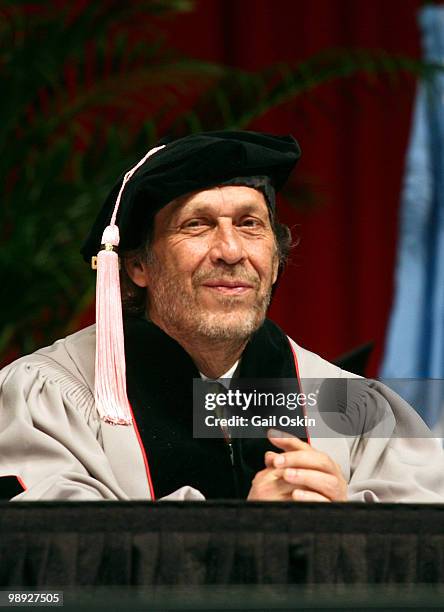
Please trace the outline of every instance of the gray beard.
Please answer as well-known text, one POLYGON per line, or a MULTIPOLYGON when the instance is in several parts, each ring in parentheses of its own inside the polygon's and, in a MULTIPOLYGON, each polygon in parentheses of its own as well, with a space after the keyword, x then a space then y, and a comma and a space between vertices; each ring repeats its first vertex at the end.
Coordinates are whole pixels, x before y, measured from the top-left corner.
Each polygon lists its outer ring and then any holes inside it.
MULTIPOLYGON (((255 332, 263 323, 271 297, 271 290, 261 301, 250 308, 250 310, 243 315, 235 315, 235 313, 231 313, 226 317, 221 313, 207 313, 198 319, 196 333, 203 337, 216 341, 227 340, 245 340, 255 332), (236 319, 230 324, 228 318, 236 319)), ((230 306, 229 301, 233 298, 228 298, 226 303, 228 308, 230 306)))
POLYGON ((196 301, 181 293, 179 279, 175 277, 170 277, 158 282, 160 270, 156 270, 156 263, 152 261, 152 278, 155 279, 149 299, 149 310, 153 310, 161 318, 162 326, 168 332, 175 337, 198 337, 213 341, 240 341, 245 340, 253 334, 263 323, 271 298, 271 286, 265 294, 257 296, 257 301, 247 310, 239 312, 236 306, 237 298, 230 296, 220 296, 219 303, 222 307, 218 312, 212 312, 199 307, 196 301))

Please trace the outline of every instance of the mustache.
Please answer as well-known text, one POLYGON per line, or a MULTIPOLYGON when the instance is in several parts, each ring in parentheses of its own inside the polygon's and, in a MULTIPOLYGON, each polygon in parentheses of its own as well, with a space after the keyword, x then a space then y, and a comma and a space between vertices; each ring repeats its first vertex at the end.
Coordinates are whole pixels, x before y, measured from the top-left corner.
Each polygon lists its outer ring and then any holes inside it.
POLYGON ((260 285, 258 276, 250 273, 241 267, 235 268, 219 268, 207 271, 197 271, 193 277, 193 285, 199 285, 207 281, 217 280, 224 281, 230 281, 234 280, 238 281, 242 281, 252 285, 256 288, 260 285))

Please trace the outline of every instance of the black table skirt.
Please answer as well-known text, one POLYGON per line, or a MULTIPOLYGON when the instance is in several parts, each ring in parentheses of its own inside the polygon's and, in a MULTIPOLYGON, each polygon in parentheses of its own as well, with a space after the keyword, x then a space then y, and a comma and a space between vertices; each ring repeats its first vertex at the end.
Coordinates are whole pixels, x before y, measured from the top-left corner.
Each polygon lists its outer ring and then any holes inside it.
POLYGON ((444 584, 444 505, 364 504, 311 504, 215 502, 156 503, 86 502, 55 503, 51 502, 19 503, 0 503, 0 587, 78 587, 116 585, 126 586, 205 585, 402 584, 444 584))

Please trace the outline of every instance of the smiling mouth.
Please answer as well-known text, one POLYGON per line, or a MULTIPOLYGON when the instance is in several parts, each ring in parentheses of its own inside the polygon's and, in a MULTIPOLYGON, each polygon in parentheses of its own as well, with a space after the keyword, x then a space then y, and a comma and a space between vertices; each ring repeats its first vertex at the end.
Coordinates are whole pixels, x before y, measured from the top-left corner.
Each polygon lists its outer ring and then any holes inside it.
POLYGON ((252 290, 254 285, 243 281, 229 281, 215 280, 213 281, 209 281, 203 284, 204 289, 205 288, 223 295, 242 295, 252 290))

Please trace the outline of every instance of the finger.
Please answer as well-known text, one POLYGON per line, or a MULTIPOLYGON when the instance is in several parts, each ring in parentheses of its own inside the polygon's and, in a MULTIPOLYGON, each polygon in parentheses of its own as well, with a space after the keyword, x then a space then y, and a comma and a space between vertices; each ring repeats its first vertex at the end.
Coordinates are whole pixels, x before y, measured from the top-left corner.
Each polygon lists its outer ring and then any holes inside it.
POLYGON ((295 486, 285 481, 282 477, 283 473, 281 470, 267 469, 257 473, 252 483, 252 487, 249 494, 248 499, 256 501, 268 501, 291 500, 294 487, 295 486))
POLYGON ((284 470, 282 478, 287 482, 298 488, 301 487, 319 493, 332 501, 342 501, 344 500, 342 487, 338 477, 334 475, 310 469, 299 469, 289 468, 284 470))
POLYGON ((316 492, 308 490, 295 489, 292 494, 292 498, 294 501, 305 502, 331 502, 331 500, 324 496, 316 492))
POLYGON ((273 480, 270 484, 270 489, 275 492, 275 494, 281 498, 291 499, 292 494, 295 488, 295 485, 287 482, 282 478, 277 478, 273 480))
POLYGON ((273 445, 285 451, 290 450, 302 450, 306 449, 311 448, 309 444, 303 441, 296 437, 277 430, 271 429, 267 431, 267 437, 273 445))
POLYGON ((284 471, 283 469, 276 469, 271 466, 259 472, 255 475, 263 481, 273 481, 279 479, 283 479, 284 471))
POLYGON ((338 469, 335 463, 324 453, 322 453, 311 448, 308 450, 290 451, 278 454, 273 458, 273 465, 277 468, 282 469, 287 467, 298 468, 312 469, 328 473, 336 474, 338 469))
POLYGON ((274 459, 281 453, 277 453, 272 451, 267 451, 265 454, 264 458, 265 466, 268 467, 274 468, 274 459))

